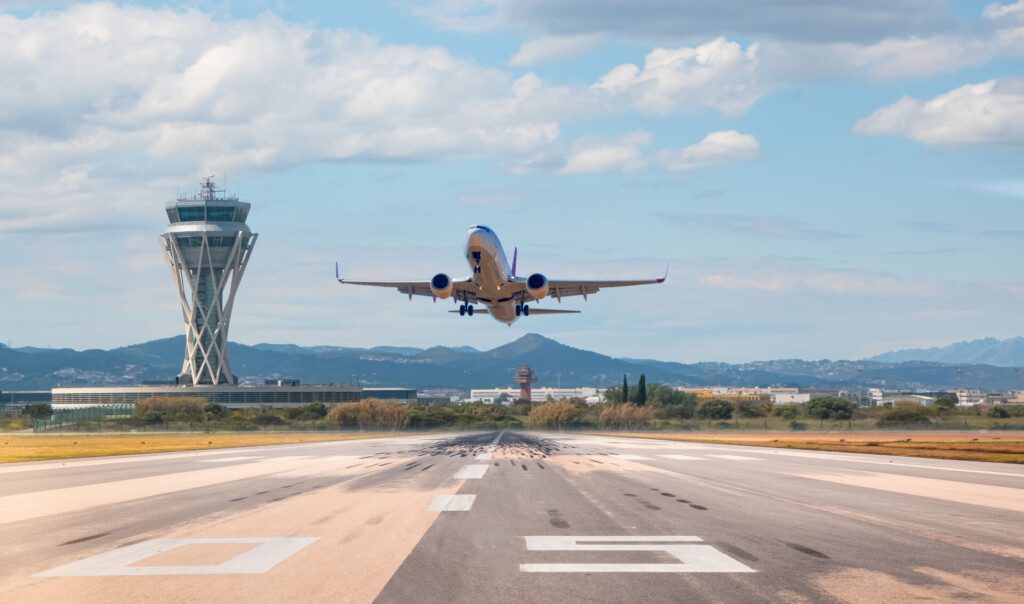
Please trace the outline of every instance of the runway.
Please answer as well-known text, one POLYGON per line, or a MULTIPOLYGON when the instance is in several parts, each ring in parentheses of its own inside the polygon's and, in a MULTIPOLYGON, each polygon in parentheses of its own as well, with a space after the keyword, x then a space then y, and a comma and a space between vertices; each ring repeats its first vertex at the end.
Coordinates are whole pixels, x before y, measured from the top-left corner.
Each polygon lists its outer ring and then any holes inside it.
POLYGON ((392 438, 0 465, 0 600, 14 602, 208 601, 213 602, 565 602, 868 602, 920 599, 1020 602, 1024 582, 1024 466, 531 432, 492 432, 392 438))

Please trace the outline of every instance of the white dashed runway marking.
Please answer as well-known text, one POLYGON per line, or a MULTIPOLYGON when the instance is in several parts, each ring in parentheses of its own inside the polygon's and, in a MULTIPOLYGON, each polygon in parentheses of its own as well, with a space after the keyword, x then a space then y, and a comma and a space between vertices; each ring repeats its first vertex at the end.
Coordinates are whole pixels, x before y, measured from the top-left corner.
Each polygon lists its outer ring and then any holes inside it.
POLYGON ((315 537, 271 537, 267 538, 211 538, 153 539, 87 558, 40 573, 35 576, 48 577, 101 576, 180 575, 247 574, 262 574, 293 554, 317 540, 315 537), (218 564, 199 566, 147 566, 137 564, 148 558, 185 546, 236 544, 250 543, 259 545, 218 564))
POLYGON ((704 458, 692 456, 676 454, 669 454, 665 455, 658 455, 661 457, 675 460, 688 461, 694 461, 705 460, 704 458))
POLYGON ((428 507, 428 511, 436 512, 457 511, 470 511, 477 495, 473 494, 470 495, 460 494, 455 495, 440 495, 435 498, 428 507))
POLYGON ((614 458, 625 460, 649 460, 652 458, 644 456, 631 454, 613 454, 614 458))
POLYGON ((233 457, 229 457, 210 459, 204 459, 196 460, 202 463, 216 463, 227 462, 244 461, 256 459, 260 459, 255 456, 235 456, 233 457))
POLYGON ((748 457, 744 456, 723 454, 708 454, 708 456, 720 459, 732 460, 749 461, 760 461, 761 458, 748 457))
POLYGON ((472 465, 466 465, 454 475, 454 479, 478 479, 482 478, 490 466, 486 464, 476 464, 472 465))

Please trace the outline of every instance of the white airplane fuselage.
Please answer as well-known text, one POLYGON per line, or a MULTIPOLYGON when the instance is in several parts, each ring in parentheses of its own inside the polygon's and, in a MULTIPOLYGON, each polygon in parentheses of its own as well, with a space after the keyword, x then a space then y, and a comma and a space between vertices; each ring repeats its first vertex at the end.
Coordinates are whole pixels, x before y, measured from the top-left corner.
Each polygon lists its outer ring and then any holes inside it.
POLYGON ((515 279, 500 241, 492 230, 483 226, 473 226, 468 229, 465 240, 464 252, 472 273, 471 278, 478 289, 477 300, 486 306, 494 319, 510 325, 517 320, 516 307, 517 301, 514 297, 512 288, 508 287, 515 279))

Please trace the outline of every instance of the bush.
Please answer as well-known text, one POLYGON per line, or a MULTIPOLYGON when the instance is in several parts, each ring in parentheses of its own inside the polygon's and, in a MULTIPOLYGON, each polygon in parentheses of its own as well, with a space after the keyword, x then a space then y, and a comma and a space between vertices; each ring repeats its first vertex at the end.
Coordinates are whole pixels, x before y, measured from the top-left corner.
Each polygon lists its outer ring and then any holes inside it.
POLYGON ((229 411, 227 407, 223 405, 215 403, 207 403, 203 409, 206 420, 210 421, 211 420, 223 419, 227 415, 229 411))
POLYGON ((536 426, 551 428, 561 428, 575 422, 578 416, 577 407, 569 401, 556 401, 542 404, 534 407, 530 412, 528 417, 531 423, 536 426))
POLYGON ((926 409, 919 405, 902 405, 895 406, 881 416, 878 422, 879 426, 897 424, 924 424, 931 423, 926 409))
POLYGON ((34 404, 29 404, 24 406, 21 411, 21 414, 33 420, 50 417, 53 413, 51 404, 41 403, 34 404))
POLYGON ((286 417, 290 419, 302 421, 314 421, 326 417, 328 413, 328 407, 321 402, 315 402, 299 407, 291 407, 286 410, 286 417))
POLYGON ((794 420, 789 423, 790 430, 795 431, 804 431, 808 427, 806 423, 794 420))
POLYGON ((766 404, 759 401, 745 400, 738 400, 734 405, 735 410, 740 417, 748 418, 757 417, 766 417, 771 410, 770 403, 766 404))
POLYGON ((851 402, 837 397, 819 397, 811 400, 804 405, 804 411, 807 416, 819 419, 824 419, 847 420, 852 418, 855 407, 851 402))
POLYGON ((286 423, 284 419, 279 416, 272 413, 263 412, 253 416, 251 421, 255 424, 260 426, 277 425, 282 425, 286 423))
POLYGON ((329 420, 335 422, 342 427, 357 427, 361 429, 380 429, 397 430, 404 426, 409 420, 411 413, 411 409, 408 404, 388 402, 377 399, 371 398, 355 403, 343 403, 332 405, 327 416, 329 420))
POLYGON ((775 406, 772 412, 773 415, 781 418, 793 420, 800 416, 802 412, 802 404, 788 404, 786 405, 781 405, 775 406))
POLYGON ((704 402, 696 411, 696 416, 703 419, 732 419, 733 406, 729 401, 721 399, 711 399, 704 402))
POLYGON ((622 404, 620 405, 609 405, 604 407, 600 413, 599 420, 601 425, 628 428, 635 428, 644 426, 650 422, 654 416, 654 411, 648 406, 637 406, 633 404, 622 404))
POLYGON ((986 413, 987 416, 997 418, 1024 417, 1024 406, 1014 405, 993 405, 986 413))
POLYGON ((203 420, 207 402, 205 398, 199 397, 149 397, 136 403, 133 413, 133 417, 144 418, 148 412, 158 412, 161 416, 163 421, 183 421, 190 422, 203 420))
POLYGON ((150 425, 160 424, 164 422, 164 416, 161 411, 153 410, 148 410, 138 414, 134 414, 140 423, 150 425))

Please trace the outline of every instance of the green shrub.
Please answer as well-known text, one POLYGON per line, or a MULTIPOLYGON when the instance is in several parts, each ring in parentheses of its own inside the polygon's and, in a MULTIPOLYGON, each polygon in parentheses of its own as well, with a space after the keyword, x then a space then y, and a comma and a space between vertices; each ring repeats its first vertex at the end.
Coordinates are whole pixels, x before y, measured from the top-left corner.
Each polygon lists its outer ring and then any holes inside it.
POLYGON ((284 419, 279 416, 272 413, 268 413, 264 412, 253 416, 251 421, 255 424, 260 426, 277 425, 282 425, 286 423, 284 419))
POLYGON ((721 399, 709 399, 700 405, 696 410, 695 416, 704 419, 732 419, 733 405, 729 401, 721 399))
POLYGON ((803 406, 804 411, 807 416, 818 419, 827 419, 846 420, 852 418, 855 407, 850 401, 836 397, 820 397, 811 400, 803 406))
POLYGON ((807 430, 807 424, 799 421, 794 420, 789 423, 789 428, 793 431, 803 431, 807 430))
POLYGON ((927 410, 919 405, 902 405, 895 406, 890 410, 885 412, 880 418, 878 422, 879 426, 898 424, 924 424, 931 423, 927 410))
POLYGON ((798 404, 789 404, 785 405, 779 405, 775 406, 772 412, 773 415, 784 419, 788 419, 792 420, 800 416, 802 409, 802 405, 798 404))

